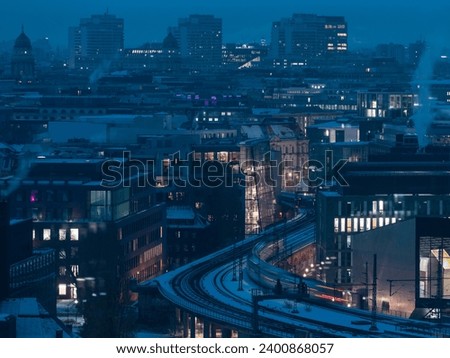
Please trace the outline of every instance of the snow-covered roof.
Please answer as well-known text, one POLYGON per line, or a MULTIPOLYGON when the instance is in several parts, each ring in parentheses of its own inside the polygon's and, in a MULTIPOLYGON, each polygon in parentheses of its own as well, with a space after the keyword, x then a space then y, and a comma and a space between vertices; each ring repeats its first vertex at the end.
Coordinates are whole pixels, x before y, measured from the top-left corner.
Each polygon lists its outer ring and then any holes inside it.
POLYGON ((289 128, 285 126, 279 125, 272 125, 270 126, 273 134, 281 139, 288 138, 295 138, 295 134, 294 131, 289 128))
POLYGON ((250 139, 257 139, 266 137, 262 129, 259 125, 252 125, 248 126, 242 126, 241 129, 241 133, 246 136, 250 139))
POLYGON ((16 320, 16 338, 56 338, 56 331, 63 331, 63 337, 71 337, 63 330, 63 326, 53 319, 49 314, 38 302, 36 298, 21 298, 17 299, 9 299, 0 302, 0 320, 3 315, 5 320, 8 316, 15 316, 16 320))

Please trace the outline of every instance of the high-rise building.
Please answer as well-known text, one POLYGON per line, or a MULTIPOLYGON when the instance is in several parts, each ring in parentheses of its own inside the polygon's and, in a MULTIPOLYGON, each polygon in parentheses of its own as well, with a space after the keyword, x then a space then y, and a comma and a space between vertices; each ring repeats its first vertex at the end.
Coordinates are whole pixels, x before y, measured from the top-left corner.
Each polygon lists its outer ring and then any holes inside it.
POLYGON ((122 52, 124 47, 124 20, 108 13, 101 15, 93 15, 89 18, 81 18, 79 26, 69 28, 69 45, 70 55, 69 66, 72 68, 89 66, 91 64, 97 64, 106 61, 110 61, 116 58, 116 56, 122 52))
POLYGON ((187 67, 194 70, 202 72, 218 69, 221 65, 222 61, 222 19, 209 15, 191 15, 187 18, 181 18, 178 22, 178 26, 169 28, 169 32, 171 32, 177 41, 181 55, 187 67))
POLYGON ((321 16, 313 14, 295 14, 290 18, 284 18, 273 23, 272 28, 270 55, 274 60, 305 65, 311 62, 318 61, 324 58, 328 55, 345 53, 348 49, 347 42, 347 24, 344 17, 340 16, 321 16))

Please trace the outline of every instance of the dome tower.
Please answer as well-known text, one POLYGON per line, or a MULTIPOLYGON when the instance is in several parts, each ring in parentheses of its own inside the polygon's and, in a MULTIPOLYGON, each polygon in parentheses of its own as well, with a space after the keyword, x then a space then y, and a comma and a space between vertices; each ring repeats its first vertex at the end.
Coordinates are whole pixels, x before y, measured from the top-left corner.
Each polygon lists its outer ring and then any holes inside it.
POLYGON ((22 31, 15 41, 11 63, 11 70, 13 77, 20 81, 20 80, 24 80, 28 81, 34 78, 35 67, 35 63, 32 51, 31 41, 28 37, 24 32, 23 25, 22 27, 22 31))

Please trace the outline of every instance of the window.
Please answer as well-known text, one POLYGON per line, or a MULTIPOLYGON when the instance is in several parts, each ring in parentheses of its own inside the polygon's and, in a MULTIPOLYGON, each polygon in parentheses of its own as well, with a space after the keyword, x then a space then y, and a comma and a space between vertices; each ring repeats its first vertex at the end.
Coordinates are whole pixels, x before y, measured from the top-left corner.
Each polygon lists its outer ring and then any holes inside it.
POLYGON ((16 195, 16 201, 21 202, 23 201, 23 193, 22 191, 18 191, 16 195))
POLYGON ((47 201, 49 202, 53 202, 54 200, 55 195, 53 190, 47 190, 46 195, 47 201))
POLYGON ((79 274, 79 265, 71 265, 71 270, 74 276, 77 277, 79 274))
POLYGON ((395 202, 394 205, 394 209, 395 211, 399 211, 403 210, 403 205, 402 201, 397 201, 399 202, 395 202))
POLYGON ((373 201, 372 204, 372 212, 373 214, 377 214, 378 209, 378 205, 377 201, 373 201))
POLYGON ((73 241, 78 241, 79 239, 79 229, 77 228, 71 228, 70 231, 70 240, 73 241))
POLYGON ((375 229, 377 228, 377 218, 372 218, 372 228, 375 229))
POLYGON ((219 152, 217 153, 218 159, 221 162, 228 162, 228 152, 219 152))
POLYGON ((380 200, 378 204, 380 214, 383 214, 384 210, 384 202, 380 200))
POLYGON ((59 284, 58 287, 58 291, 60 296, 65 296, 67 293, 67 288, 66 284, 59 284))
POLYGON ((43 239, 44 241, 48 241, 51 240, 51 229, 43 229, 43 239))
POLYGON ((39 192, 36 190, 32 190, 30 196, 30 201, 31 203, 38 202, 39 200, 39 192))
POLYGON ((76 247, 72 246, 71 249, 70 256, 72 259, 77 257, 78 253, 78 247, 76 247))
POLYGON ((347 202, 346 209, 346 214, 348 215, 352 215, 352 204, 351 202, 347 202))
POLYGON ((347 226, 346 230, 347 232, 351 232, 352 230, 352 220, 351 218, 347 218, 346 226, 347 226))
POLYGON ((66 230, 64 229, 59 229, 59 240, 62 241, 66 240, 66 230))

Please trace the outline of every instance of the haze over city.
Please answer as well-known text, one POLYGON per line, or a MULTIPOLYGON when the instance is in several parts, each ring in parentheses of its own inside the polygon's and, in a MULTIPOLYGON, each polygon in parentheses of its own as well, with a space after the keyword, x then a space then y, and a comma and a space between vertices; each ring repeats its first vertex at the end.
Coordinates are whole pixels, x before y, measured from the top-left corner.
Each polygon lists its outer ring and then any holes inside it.
POLYGON ((405 2, 398 0, 380 0, 375 2, 322 0, 306 1, 283 0, 277 1, 265 1, 251 0, 242 2, 237 0, 221 1, 209 1, 201 0, 187 1, 181 0, 157 1, 135 0, 128 1, 110 0, 91 1, 87 0, 73 1, 64 1, 52 0, 43 2, 30 0, 20 0, 12 2, 3 2, 0 17, 0 41, 14 40, 22 24, 32 40, 48 37, 52 46, 67 47, 67 27, 77 24, 79 18, 109 12, 125 19, 125 47, 139 46, 144 43, 161 41, 167 33, 167 27, 175 25, 178 18, 187 16, 194 13, 214 15, 223 19, 223 28, 224 42, 258 42, 261 38, 269 39, 271 23, 277 19, 289 16, 293 13, 315 13, 323 15, 340 15, 346 17, 350 28, 349 45, 351 49, 370 46, 375 43, 393 42, 406 44, 418 40, 426 40, 430 37, 442 32, 450 33, 450 23, 446 20, 450 9, 450 3, 444 0, 418 1, 405 2))

